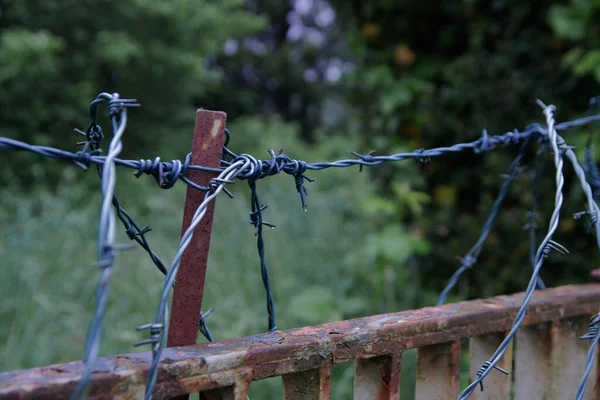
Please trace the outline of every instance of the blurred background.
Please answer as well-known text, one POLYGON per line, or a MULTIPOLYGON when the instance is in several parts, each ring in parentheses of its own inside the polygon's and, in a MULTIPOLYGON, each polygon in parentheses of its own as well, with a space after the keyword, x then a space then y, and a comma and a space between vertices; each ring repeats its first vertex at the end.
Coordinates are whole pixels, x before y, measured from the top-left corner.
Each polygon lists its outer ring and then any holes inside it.
MULTIPOLYGON (((112 0, 1 0, 0 9, 0 136, 76 151, 74 128, 86 129, 89 119, 88 105, 100 91, 116 92, 140 102, 143 108, 130 110, 121 159, 183 159, 190 150, 196 107, 226 111, 232 151, 268 158, 267 148, 283 148, 288 156, 312 162, 348 158, 352 151, 382 155, 476 140, 484 129, 495 135, 545 120, 536 99, 557 105, 557 122, 586 116, 589 98, 600 93, 600 33, 598 0, 542 1, 264 0, 112 0)), ((266 252, 280 329, 434 305, 439 293, 463 256, 476 240, 518 147, 506 147, 481 156, 470 152, 438 157, 426 165, 410 160, 357 171, 358 167, 308 173, 317 182, 308 185, 308 210, 304 213, 291 176, 275 176, 257 183, 261 201, 269 205, 263 217, 278 228, 265 231, 266 252)), ((0 151, 0 371, 81 359, 95 300, 97 223, 100 205, 100 182, 94 170, 84 172, 73 165, 26 153, 0 151)), ((207 322, 217 340, 266 331, 267 317, 253 227, 248 223, 250 207, 248 186, 242 182, 230 187, 236 198, 218 197, 203 309, 215 308, 207 322)), ((463 276, 448 302, 523 291, 530 276, 529 245, 525 225, 532 196, 534 150, 532 146, 524 172, 515 180, 477 264, 463 276)), ((117 256, 100 355, 147 350, 131 347, 145 336, 134 329, 153 320, 164 278, 140 248, 117 256)), ((175 253, 180 234, 185 188, 182 183, 162 191, 151 177, 134 178, 133 171, 120 169, 115 190, 121 204, 141 226, 152 225, 149 243, 168 266, 175 253)), ((589 271, 598 265, 598 253, 586 219, 574 221, 571 215, 586 208, 571 169, 566 168, 565 205, 555 239, 572 251, 569 257, 554 254, 545 264, 541 275, 549 286, 589 281, 589 271)), ((548 150, 542 158, 539 239, 547 228, 555 191, 552 155, 548 150)), ((334 367, 332 388, 335 398, 351 398, 352 367, 343 365, 334 367)), ((278 399, 282 384, 276 379, 252 384, 250 398, 278 399)), ((403 398, 411 398, 415 353, 405 352, 403 364, 403 398)), ((590 131, 588 127, 569 130, 564 136, 581 157, 590 131)), ((99 123, 110 133, 105 111, 99 123)), ((118 242, 129 242, 121 229, 118 242)))

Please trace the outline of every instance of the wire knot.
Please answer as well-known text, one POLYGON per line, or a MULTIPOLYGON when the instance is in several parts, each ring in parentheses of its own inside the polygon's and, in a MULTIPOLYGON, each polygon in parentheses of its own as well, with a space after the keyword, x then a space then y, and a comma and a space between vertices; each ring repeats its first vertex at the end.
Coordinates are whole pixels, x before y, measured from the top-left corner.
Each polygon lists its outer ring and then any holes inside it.
POLYGON ((364 166, 367 165, 375 165, 373 164, 375 160, 375 159, 373 155, 376 151, 375 150, 371 150, 366 154, 361 154, 356 152, 352 152, 350 153, 357 157, 364 163, 359 164, 359 172, 362 172, 364 166))
POLYGON ((463 267, 467 269, 471 268, 477 261, 477 258, 470 254, 468 254, 464 257, 457 257, 463 267))
POLYGON ((212 335, 206 324, 206 318, 212 313, 213 309, 214 308, 210 308, 206 313, 200 312, 200 317, 198 325, 198 329, 206 339, 210 342, 214 342, 214 340, 212 335))
POLYGON ((164 325, 161 323, 150 323, 141 326, 137 328, 137 331, 140 331, 149 329, 150 337, 151 338, 135 343, 133 347, 137 347, 148 344, 152 344, 154 347, 158 345, 160 341, 160 337, 163 333, 164 325))
POLYGON ((422 148, 414 151, 415 154, 418 154, 418 156, 414 158, 419 162, 424 164, 431 162, 431 157, 426 155, 423 155, 427 153, 426 149, 422 148))
MULTIPOLYGON (((481 378, 482 376, 492 365, 490 361, 487 361, 483 363, 482 367, 480 367, 476 373, 477 378, 481 378)), ((505 374, 505 375, 509 375, 509 372, 504 369, 494 365, 493 368, 505 374)), ((481 380, 479 383, 481 391, 483 391, 483 383, 481 380)))
POLYGON ((87 145, 83 150, 76 152, 73 161, 78 167, 87 172, 91 163, 92 157, 101 154, 101 149, 97 149, 90 152, 86 151, 87 145))
POLYGON ((236 181, 232 180, 217 178, 212 178, 209 184, 208 191, 212 192, 213 193, 223 184, 222 190, 226 193, 229 198, 234 198, 233 194, 224 186, 226 184, 232 184, 236 181))
POLYGON ((131 107, 140 107, 141 105, 137 103, 137 99, 121 99, 116 95, 108 101, 108 112, 110 117, 114 117, 120 115, 124 108, 131 107))
POLYGON ((565 255, 567 255, 571 253, 565 247, 558 243, 552 240, 550 240, 544 247, 542 251, 542 257, 547 258, 550 254, 552 250, 557 250, 560 254, 565 255))
POLYGON ((266 205, 261 205, 260 208, 254 211, 249 212, 250 218, 250 224, 254 226, 256 228, 255 235, 255 236, 258 235, 258 231, 259 225, 263 225, 267 226, 272 229, 276 227, 276 226, 272 224, 262 220, 262 211, 266 210, 269 207, 266 205))
POLYGON ((502 143, 506 146, 514 144, 518 144, 520 141, 520 133, 516 129, 513 131, 505 133, 502 137, 502 143))
POLYGON ((285 172, 293 176, 294 176, 295 185, 297 190, 301 198, 302 208, 305 212, 307 210, 306 199, 308 192, 304 185, 305 180, 313 184, 314 180, 308 177, 303 173, 308 169, 308 165, 305 161, 301 160, 289 159, 288 157, 288 161, 283 168, 285 172))
POLYGON ((600 330, 599 326, 600 322, 600 314, 596 314, 590 318, 589 327, 588 332, 584 335, 579 338, 580 339, 588 339, 592 340, 596 337, 597 337, 600 330))
POLYGON ((494 144, 490 142, 489 137, 489 136, 486 129, 483 130, 482 138, 478 140, 478 142, 473 151, 477 154, 490 151, 494 148, 494 144))
POLYGON ((188 161, 187 157, 185 167, 180 160, 174 160, 169 163, 165 162, 161 162, 160 157, 156 157, 153 161, 140 159, 138 170, 133 174, 138 178, 143 174, 145 174, 153 176, 160 187, 164 189, 172 188, 179 179, 183 176, 186 171, 188 161))
POLYGON ((102 129, 100 125, 94 124, 89 127, 85 133, 86 139, 87 142, 92 145, 97 145, 101 144, 104 139, 104 135, 102 129))
POLYGON ((146 227, 142 229, 136 228, 131 224, 129 224, 126 228, 125 232, 131 241, 136 239, 136 237, 145 235, 147 233, 153 229, 149 226, 146 226, 146 227))
POLYGON ((243 180, 253 180, 255 181, 264 177, 262 169, 262 165, 263 163, 252 156, 248 154, 241 154, 233 159, 232 163, 239 161, 243 161, 247 165, 245 169, 241 170, 237 175, 237 177, 243 180))

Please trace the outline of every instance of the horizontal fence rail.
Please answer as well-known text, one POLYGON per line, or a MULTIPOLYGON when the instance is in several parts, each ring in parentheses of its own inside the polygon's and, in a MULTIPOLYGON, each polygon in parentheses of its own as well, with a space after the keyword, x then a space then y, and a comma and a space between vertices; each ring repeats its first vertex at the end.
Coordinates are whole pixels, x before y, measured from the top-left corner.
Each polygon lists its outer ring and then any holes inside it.
MULTIPOLYGON (((251 382, 282 375, 285 399, 328 399, 330 370, 334 364, 355 360, 354 399, 398 399, 400 382, 400 362, 402 351, 418 347, 416 399, 456 399, 459 391, 460 352, 461 339, 470 338, 471 381, 476 377, 477 369, 509 331, 523 300, 523 293, 362 318, 183 347, 165 348, 161 358, 153 398, 169 398, 200 391, 206 399, 245 399, 251 382)), ((492 372, 483 392, 475 391, 473 397, 479 399, 509 399, 512 391, 516 399, 572 399, 577 389, 589 343, 576 339, 587 331, 589 317, 597 313, 600 306, 600 283, 563 286, 536 292, 515 342, 516 348, 506 353, 499 366, 512 373, 507 377, 499 371, 492 372)), ((0 399, 67 399, 80 379, 85 368, 82 362, 73 362, 26 370, 0 373, 0 399)), ((99 359, 91 376, 89 397, 96 399, 124 399, 143 398, 146 379, 152 358, 151 351, 99 359)), ((598 399, 598 376, 594 366, 586 393, 588 399, 598 399)))

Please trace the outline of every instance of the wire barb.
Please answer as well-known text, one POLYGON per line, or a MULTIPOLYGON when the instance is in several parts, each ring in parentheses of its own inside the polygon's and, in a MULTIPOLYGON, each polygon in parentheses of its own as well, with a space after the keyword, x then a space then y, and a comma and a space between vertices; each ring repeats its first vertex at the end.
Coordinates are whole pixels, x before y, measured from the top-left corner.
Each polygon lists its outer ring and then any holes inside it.
MULTIPOLYGON (((487 370, 491 367, 494 369, 499 371, 506 375, 510 375, 508 371, 502 368, 495 365, 492 366, 491 361, 487 361, 483 363, 482 367, 480 367, 476 373, 476 376, 480 379, 487 370)), ((484 381, 480 380, 479 383, 480 388, 483 393, 484 388, 483 387, 483 382, 484 381)))
POLYGON ((210 308, 206 313, 202 313, 202 310, 200 313, 200 317, 199 321, 198 328, 202 335, 210 342, 214 342, 214 339, 207 325, 206 324, 206 318, 212 313, 213 309, 214 308, 210 308))
MULTIPOLYGON (((533 270, 523 301, 510 331, 489 360, 478 370, 476 379, 462 393, 460 399, 466 399, 478 385, 483 389, 482 381, 492 368, 509 374, 497 366, 521 324, 536 287, 544 288, 540 273, 544 260, 554 251, 567 256, 570 252, 552 238, 558 227, 563 200, 562 190, 564 185, 563 165, 565 159, 571 162, 587 199, 587 210, 573 215, 576 220, 588 214, 600 248, 600 209, 596 201, 600 196, 600 173, 593 159, 591 131, 582 168, 573 151, 574 147, 567 144, 557 132, 600 120, 600 114, 556 124, 554 118, 555 107, 538 101, 546 118, 546 125, 530 124, 522 131, 516 130, 498 135, 490 135, 484 129, 481 137, 474 141, 443 147, 379 156, 372 150, 366 154, 352 153, 356 158, 310 163, 288 157, 281 148, 278 152, 268 148, 269 160, 259 160, 248 154, 238 155, 228 148, 231 136, 229 130, 225 130, 226 139, 223 146, 220 167, 214 168, 191 164, 191 153, 183 161, 175 160, 164 162, 158 156, 151 160, 130 160, 117 158, 122 148, 122 139, 127 123, 127 109, 140 106, 135 99, 121 99, 118 94, 100 93, 90 104, 90 123, 85 131, 74 129, 76 134, 86 138, 76 144, 82 148, 75 153, 50 147, 33 145, 0 136, 0 149, 31 152, 46 157, 71 162, 85 171, 94 164, 100 176, 102 187, 102 204, 98 229, 98 254, 96 266, 99 270, 95 310, 86 341, 83 376, 70 397, 74 399, 84 396, 98 354, 110 284, 110 277, 117 252, 131 249, 130 245, 116 244, 115 239, 116 216, 120 219, 128 237, 146 250, 153 262, 165 276, 155 322, 141 326, 137 330, 149 330, 150 337, 135 345, 152 344, 152 363, 148 372, 145 398, 149 400, 156 380, 158 364, 168 333, 168 299, 170 291, 175 284, 181 257, 191 240, 195 229, 204 216, 209 203, 222 191, 232 198, 232 193, 225 187, 239 179, 248 181, 252 192, 252 209, 249 222, 254 226, 269 317, 268 330, 276 330, 274 306, 264 254, 263 226, 276 227, 262 220, 262 213, 267 207, 259 202, 256 187, 256 181, 282 172, 293 177, 296 189, 300 195, 303 210, 307 210, 306 199, 308 192, 304 184, 313 180, 305 175, 306 171, 359 166, 359 172, 365 167, 412 159, 424 163, 444 154, 471 151, 477 154, 491 151, 497 147, 522 143, 521 151, 511 166, 482 231, 479 239, 464 257, 459 258, 461 264, 440 296, 439 302, 443 303, 449 291, 457 282, 461 274, 476 263, 510 184, 523 170, 520 163, 528 143, 536 141, 541 144, 537 152, 538 158, 548 143, 554 157, 556 192, 553 211, 546 235, 535 252, 536 235, 537 189, 534 183, 534 195, 526 227, 530 234, 531 262, 533 270), (189 186, 205 193, 204 200, 197 209, 190 225, 181 238, 175 257, 168 269, 151 249, 145 237, 151 227, 141 228, 120 205, 114 193, 117 165, 133 169, 137 178, 145 174, 153 177, 161 188, 170 189, 179 179, 189 186), (107 102, 113 134, 104 157, 100 146, 106 137, 97 120, 99 105, 107 102), (188 170, 199 170, 217 174, 206 187, 199 186, 188 177, 188 170)), ((576 398, 581 400, 594 358, 594 349, 600 339, 600 314, 591 318, 588 332, 580 339, 590 339, 590 349, 585 369, 576 398)), ((210 342, 214 340, 206 325, 206 319, 213 309, 209 309, 206 313, 201 313, 198 328, 210 342)), ((590 113, 600 101, 600 96, 590 100, 590 113)), ((534 181, 539 181, 539 167, 534 181)))

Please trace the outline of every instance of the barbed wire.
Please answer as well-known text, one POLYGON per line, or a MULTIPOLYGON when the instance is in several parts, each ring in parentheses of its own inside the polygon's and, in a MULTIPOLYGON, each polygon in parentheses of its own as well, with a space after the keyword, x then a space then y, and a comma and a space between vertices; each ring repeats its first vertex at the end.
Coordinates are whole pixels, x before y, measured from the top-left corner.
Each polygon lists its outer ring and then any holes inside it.
POLYGON ((138 330, 150 330, 150 338, 136 344, 136 346, 147 344, 152 344, 153 359, 148 374, 145 398, 150 399, 156 379, 159 360, 166 343, 166 339, 168 332, 168 300, 169 294, 177 275, 180 265, 181 257, 190 243, 195 229, 201 221, 206 213, 208 204, 215 199, 220 192, 224 190, 224 184, 233 183, 233 178, 251 163, 238 160, 227 167, 218 177, 211 180, 210 186, 211 190, 207 191, 203 201, 196 210, 188 227, 181 238, 177 252, 168 270, 164 284, 156 318, 154 323, 147 324, 139 327, 138 330))
POLYGON ((110 287, 110 281, 116 250, 124 249, 115 243, 115 228, 116 220, 111 205, 114 198, 114 192, 116 181, 116 172, 114 160, 123 148, 121 140, 127 124, 127 115, 126 108, 137 106, 135 99, 120 99, 118 94, 100 93, 90 106, 91 122, 86 132, 87 140, 84 145, 84 152, 89 148, 93 152, 97 151, 97 146, 103 138, 102 131, 96 123, 98 105, 103 102, 108 101, 108 112, 112 123, 113 137, 110 142, 108 154, 103 165, 98 166, 102 184, 102 201, 98 232, 98 260, 96 267, 101 270, 96 292, 96 306, 86 342, 84 362, 85 366, 82 378, 71 395, 71 399, 77 399, 85 395, 91 374, 95 365, 98 355, 105 311, 110 287))
MULTIPOLYGON (((482 250, 485 241, 491 231, 494 221, 500 210, 502 203, 508 192, 510 184, 515 180, 522 169, 521 164, 531 141, 531 137, 525 140, 517 156, 509 167, 508 173, 504 176, 505 180, 492 206, 492 210, 489 215, 482 229, 478 240, 463 257, 458 258, 461 263, 461 265, 453 274, 440 294, 436 305, 440 305, 444 304, 450 292, 458 282, 462 274, 473 266, 476 262, 482 250)), ((542 288, 546 287, 539 278, 538 286, 542 288)))
MULTIPOLYGON (((81 151, 71 152, 50 147, 33 145, 0 136, 0 149, 27 151, 50 158, 69 161, 85 170, 95 164, 102 179, 102 202, 98 240, 100 276, 96 295, 97 302, 85 349, 85 372, 72 395, 75 399, 84 393, 97 358, 115 251, 130 247, 114 244, 116 216, 120 219, 129 238, 137 242, 149 255, 152 261, 165 276, 155 322, 141 326, 137 330, 149 330, 149 338, 135 345, 152 344, 152 361, 146 385, 145 398, 150 399, 156 380, 158 366, 168 332, 168 298, 170 291, 175 284, 181 258, 192 238, 194 229, 205 215, 207 206, 221 191, 232 197, 225 186, 237 179, 248 180, 251 192, 250 223, 255 226, 262 278, 266 293, 269 330, 276 330, 274 306, 264 252, 263 225, 275 227, 262 219, 262 212, 267 208, 259 202, 256 186, 257 180, 282 173, 293 176, 296 189, 300 196, 302 208, 307 210, 305 182, 314 181, 304 173, 332 168, 375 166, 385 163, 412 159, 424 163, 444 154, 471 151, 478 154, 491 151, 500 146, 522 144, 520 152, 511 165, 478 240, 465 256, 462 264, 440 296, 440 305, 459 276, 475 262, 498 214, 511 182, 520 173, 520 164, 530 143, 536 140, 541 143, 537 158, 548 141, 553 149, 556 172, 556 191, 554 211, 550 220, 548 232, 537 251, 531 251, 533 272, 521 306, 510 332, 489 360, 485 362, 477 373, 477 378, 461 395, 460 399, 466 399, 478 385, 483 388, 483 379, 494 369, 502 370, 497 365, 520 326, 536 286, 544 287, 539 275, 543 263, 553 250, 568 255, 567 250, 552 239, 557 227, 563 200, 563 156, 573 165, 587 199, 588 209, 575 215, 576 219, 587 214, 596 228, 597 241, 600 248, 599 210, 592 188, 600 188, 600 176, 593 160, 593 154, 586 148, 585 170, 578 163, 574 153, 557 132, 600 120, 600 114, 556 124, 553 116, 554 106, 546 106, 540 102, 546 116, 546 125, 530 124, 524 130, 489 136, 485 130, 479 139, 446 147, 380 156, 351 152, 357 158, 311 163, 291 158, 281 151, 267 150, 271 158, 261 161, 248 154, 236 154, 228 148, 230 134, 227 129, 220 168, 212 168, 191 164, 191 154, 187 155, 184 161, 176 160, 165 162, 158 157, 153 160, 124 160, 117 157, 121 150, 121 140, 127 123, 126 108, 139 105, 134 100, 120 99, 118 94, 101 93, 90 105, 91 122, 85 132, 75 130, 86 137, 81 151), (144 235, 150 231, 150 227, 141 228, 121 206, 114 193, 116 166, 123 166, 135 170, 135 176, 152 175, 160 187, 166 189, 171 188, 180 180, 189 186, 205 192, 205 199, 197 209, 190 225, 182 236, 175 256, 168 269, 152 250, 144 235), (105 137, 97 122, 98 104, 108 101, 113 133, 107 156, 101 155, 100 144, 105 137), (187 178, 188 170, 197 170, 219 174, 205 188, 187 178), (597 183, 594 179, 595 172, 598 176, 597 183)), ((536 243, 535 222, 539 188, 535 185, 528 225, 531 247, 536 243)), ((209 309, 205 314, 201 312, 198 330, 210 341, 215 340, 206 325, 206 318, 213 310, 209 309)), ((584 391, 589 367, 589 359, 581 385, 584 391)), ((536 183, 541 173, 536 166, 536 183)))
POLYGON ((562 188, 564 184, 563 167, 563 161, 559 146, 553 118, 554 106, 547 106, 538 100, 538 102, 543 109, 546 117, 548 129, 548 139, 554 152, 554 160, 556 171, 556 185, 555 206, 550 220, 548 232, 539 247, 536 256, 536 265, 526 290, 522 304, 516 316, 511 329, 504 339, 490 358, 476 373, 476 377, 470 385, 466 387, 459 397, 459 400, 467 400, 478 385, 483 391, 483 379, 494 369, 500 369, 496 366, 508 349, 523 321, 527 307, 533 296, 537 283, 537 278, 544 261, 550 254, 553 249, 563 254, 568 254, 568 250, 556 242, 551 239, 557 229, 563 200, 562 188))
POLYGON ((595 351, 595 347, 597 346, 600 339, 600 331, 599 327, 600 321, 600 314, 593 315, 590 320, 588 332, 579 338, 582 339, 590 339, 590 344, 588 353, 586 357, 585 370, 576 393, 576 400, 583 400, 587 384, 587 380, 592 369, 596 362, 595 351))
MULTIPOLYGON (((485 377, 494 369, 498 369, 497 364, 505 354, 516 333, 523 321, 528 306, 533 296, 540 270, 543 264, 544 259, 548 257, 553 249, 564 255, 569 254, 568 250, 556 242, 552 238, 558 226, 563 199, 562 189, 564 184, 563 165, 563 157, 567 157, 573 167, 583 189, 588 205, 588 210, 580 214, 587 214, 591 219, 596 231, 596 241, 600 249, 600 221, 597 216, 600 215, 600 210, 593 196, 591 188, 586 179, 584 170, 578 162, 575 154, 572 149, 556 131, 553 127, 555 106, 551 105, 547 106, 538 99, 538 103, 543 109, 546 117, 548 129, 548 139, 553 150, 556 173, 556 184, 555 207, 550 220, 548 232, 538 249, 536 256, 536 265, 524 295, 524 299, 511 328, 508 334, 488 361, 477 371, 475 380, 461 393, 459 400, 464 400, 468 398, 479 384, 483 390, 482 384, 485 377)), ((586 375, 581 383, 585 386, 586 375)))
MULTIPOLYGON (((281 152, 276 153, 269 149, 271 158, 267 160, 258 160, 248 154, 244 155, 252 160, 250 166, 239 174, 238 179, 247 180, 257 180, 283 172, 290 175, 301 177, 305 181, 304 172, 308 170, 322 170, 330 168, 345 168, 355 166, 375 166, 388 162, 412 159, 422 162, 428 162, 434 157, 471 150, 478 154, 490 151, 501 145, 506 146, 519 143, 532 136, 537 137, 541 134, 545 135, 548 128, 536 123, 527 126, 522 133, 517 130, 498 135, 484 136, 474 141, 456 144, 452 146, 418 150, 385 156, 377 156, 352 152, 358 159, 345 159, 329 162, 319 162, 309 163, 305 161, 293 159, 281 152)), ((196 170, 217 173, 221 173, 232 161, 223 160, 219 169, 190 164, 191 154, 188 154, 184 161, 174 160, 167 162, 157 157, 153 160, 126 160, 115 158, 114 164, 136 170, 136 177, 146 174, 153 176, 161 188, 170 188, 179 180, 199 190, 208 191, 210 187, 202 187, 189 180, 186 175, 188 170, 196 170)), ((0 149, 28 151, 49 158, 64 160, 72 162, 84 169, 93 164, 102 165, 106 158, 97 152, 72 152, 46 146, 40 146, 0 136, 0 149)), ((558 131, 566 130, 573 127, 581 126, 600 120, 600 115, 593 115, 558 124, 554 127, 558 131)), ((239 156, 225 147, 224 154, 234 158, 239 156)), ((306 198, 306 192, 301 190, 301 197, 306 198)), ((301 188, 300 182, 296 182, 301 188)))
POLYGON ((250 179, 249 184, 251 191, 251 203, 250 222, 255 228, 255 236, 257 236, 257 248, 260 260, 261 268, 261 275, 266 294, 267 309, 268 317, 268 331, 273 331, 277 330, 275 319, 274 301, 273 300, 267 266, 264 251, 263 225, 272 228, 276 226, 264 221, 263 222, 262 213, 267 207, 266 205, 262 205, 258 198, 256 187, 256 181, 250 179))

